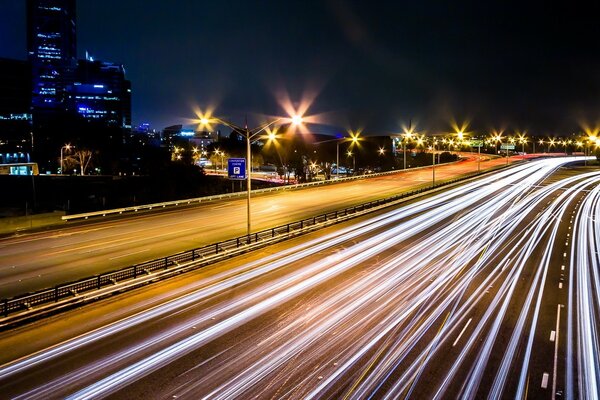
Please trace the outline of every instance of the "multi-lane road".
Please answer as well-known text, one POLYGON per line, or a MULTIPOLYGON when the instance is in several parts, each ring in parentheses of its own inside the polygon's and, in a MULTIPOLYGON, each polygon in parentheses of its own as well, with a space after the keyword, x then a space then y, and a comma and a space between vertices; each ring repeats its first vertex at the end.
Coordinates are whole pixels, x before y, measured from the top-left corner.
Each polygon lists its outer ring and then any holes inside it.
POLYGON ((351 221, 157 285, 112 298, 0 335, 0 393, 9 398, 258 398, 543 398, 598 398, 600 377, 599 337, 600 295, 599 258, 600 170, 561 168, 566 160, 544 160, 524 164, 416 202, 351 221))
MULTIPOLYGON (((184 209, 138 215, 110 221, 102 220, 87 225, 67 226, 61 229, 0 239, 0 299, 49 287, 62 283, 165 256, 246 234, 246 199, 242 199, 219 201, 184 209)), ((432 176, 431 169, 427 168, 385 176, 290 192, 273 193, 255 197, 252 202, 253 229, 257 230, 266 229, 330 211, 397 194, 410 188, 430 184, 432 176)), ((441 181, 477 171, 477 162, 472 158, 455 164, 438 166, 436 170, 436 180, 441 181)), ((504 159, 482 161, 482 168, 489 168, 504 164, 504 159)))

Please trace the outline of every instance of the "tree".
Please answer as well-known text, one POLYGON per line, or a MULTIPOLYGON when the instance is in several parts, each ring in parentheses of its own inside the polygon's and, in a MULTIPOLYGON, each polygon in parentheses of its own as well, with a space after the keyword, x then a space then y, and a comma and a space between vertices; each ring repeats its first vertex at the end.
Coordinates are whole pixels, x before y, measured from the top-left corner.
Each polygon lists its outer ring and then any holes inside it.
POLYGON ((91 165, 92 155, 92 151, 86 149, 77 150, 74 154, 66 158, 64 163, 66 167, 65 170, 79 166, 81 175, 86 175, 86 171, 91 165))

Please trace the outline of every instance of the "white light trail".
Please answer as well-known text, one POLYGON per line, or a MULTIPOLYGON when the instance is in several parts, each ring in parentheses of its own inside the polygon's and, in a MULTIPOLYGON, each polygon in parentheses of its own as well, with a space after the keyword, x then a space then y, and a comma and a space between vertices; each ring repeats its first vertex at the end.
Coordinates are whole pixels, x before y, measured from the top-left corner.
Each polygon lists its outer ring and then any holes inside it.
POLYGON ((56 396, 57 390, 77 388, 68 392, 70 399, 105 397, 170 364, 243 325, 316 288, 322 288, 317 301, 301 313, 292 311, 287 322, 263 328, 269 332, 257 346, 241 346, 229 363, 214 366, 201 377, 177 387, 177 397, 226 399, 251 393, 284 398, 319 398, 343 388, 347 398, 396 398, 415 393, 425 380, 431 397, 523 397, 529 374, 547 280, 554 266, 551 262, 555 244, 565 242, 558 232, 571 215, 566 214, 582 193, 587 193, 575 216, 570 263, 566 369, 566 396, 598 400, 599 369, 600 280, 599 263, 600 172, 591 172, 540 185, 549 175, 574 158, 540 160, 515 167, 356 224, 267 257, 202 280, 193 292, 0 368, 0 383, 66 355, 71 356, 100 340, 116 337, 133 327, 189 310, 197 310, 197 303, 277 272, 277 277, 242 291, 214 306, 196 312, 184 322, 147 335, 132 347, 118 348, 87 366, 82 366, 22 394, 20 398, 56 396), (442 359, 446 365, 444 375, 432 381, 426 372, 442 359), (493 370, 490 363, 501 335, 507 338, 493 370), (346 248, 315 262, 315 255, 344 243, 346 248), (338 281, 337 277, 368 265, 367 273, 354 273, 354 280, 338 281), (329 357, 330 350, 336 349, 335 369, 329 357), (312 373, 299 376, 290 366, 312 373), (507 382, 516 376, 516 387, 507 388, 507 382), (274 390, 280 380, 287 384, 274 390), (419 236, 409 248, 404 245, 419 236), (538 251, 539 262, 531 263, 538 251), (288 273, 284 268, 295 265, 288 273))

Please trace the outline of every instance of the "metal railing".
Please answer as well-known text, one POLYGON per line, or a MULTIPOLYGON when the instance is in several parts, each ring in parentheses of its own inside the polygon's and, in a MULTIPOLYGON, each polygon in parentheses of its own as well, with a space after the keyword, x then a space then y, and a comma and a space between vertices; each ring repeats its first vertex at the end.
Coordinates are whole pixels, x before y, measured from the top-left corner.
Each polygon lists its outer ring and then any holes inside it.
POLYGON ((405 192, 388 198, 380 199, 339 210, 333 211, 254 233, 207 245, 149 261, 67 283, 60 284, 48 289, 4 299, 0 301, 0 315, 7 317, 12 313, 28 310, 36 306, 75 297, 81 294, 113 286, 126 281, 149 276, 158 271, 172 270, 179 272, 185 272, 205 266, 256 248, 257 245, 274 243, 275 239, 283 240, 292 234, 301 233, 318 228, 325 223, 336 223, 380 206, 384 206, 435 189, 469 179, 480 174, 476 173, 463 176, 456 179, 441 182, 434 187, 428 186, 405 192))

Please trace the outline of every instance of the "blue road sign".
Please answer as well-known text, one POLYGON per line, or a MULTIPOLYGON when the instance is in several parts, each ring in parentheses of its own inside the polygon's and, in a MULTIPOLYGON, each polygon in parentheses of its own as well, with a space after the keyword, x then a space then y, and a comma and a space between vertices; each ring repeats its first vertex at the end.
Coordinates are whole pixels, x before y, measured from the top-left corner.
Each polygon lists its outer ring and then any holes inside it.
POLYGON ((228 175, 229 179, 236 180, 242 180, 246 179, 246 158, 228 158, 228 175))

